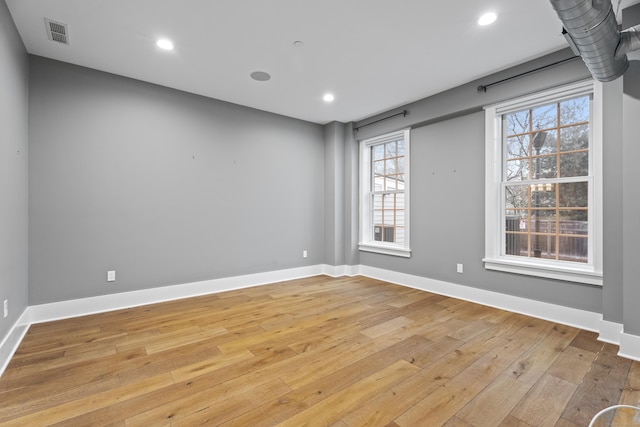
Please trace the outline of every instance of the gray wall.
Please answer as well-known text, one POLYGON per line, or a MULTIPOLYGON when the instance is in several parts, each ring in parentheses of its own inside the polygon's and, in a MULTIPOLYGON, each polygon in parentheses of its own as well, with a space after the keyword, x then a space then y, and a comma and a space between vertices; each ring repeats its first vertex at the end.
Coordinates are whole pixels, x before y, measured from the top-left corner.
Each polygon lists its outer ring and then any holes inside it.
POLYGON ((0 343, 6 337, 9 331, 27 306, 28 288, 28 194, 28 56, 4 1, 0 1, 0 343), (9 300, 9 316, 3 319, 2 306, 4 300, 9 300))
MULTIPOLYGON (((621 224, 622 194, 619 190, 622 178, 619 166, 622 161, 620 121, 621 105, 621 84, 617 82, 605 84, 605 135, 604 192, 606 196, 605 214, 606 255, 603 288, 593 286, 485 270, 482 261, 484 254, 484 114, 482 106, 589 77, 588 71, 579 59, 489 88, 486 93, 476 91, 477 85, 489 83, 572 56, 567 50, 546 57, 402 107, 409 111, 408 115, 363 128, 355 137, 361 139, 407 126, 413 126, 411 137, 411 229, 412 257, 408 259, 371 253, 360 253, 360 264, 387 269, 590 311, 603 313, 603 289, 607 289, 607 320, 622 322, 622 288, 620 270, 623 251, 620 238, 622 231, 621 224), (464 263, 464 274, 456 274, 456 263, 464 263)), ((385 116, 383 114, 355 124, 359 126, 385 116)))
POLYGON ((325 192, 324 196, 325 202, 325 263, 334 266, 345 264, 343 237, 345 232, 343 214, 345 201, 343 184, 345 180, 344 147, 345 142, 344 123, 332 122, 325 126, 325 192))
POLYGON ((324 263, 324 134, 321 126, 38 57, 30 57, 30 121, 29 244, 30 304, 37 304, 324 263), (106 283, 106 271, 116 269, 116 283, 106 283), (302 250, 308 250, 309 258, 303 259, 302 250))
MULTIPOLYGON (((624 74, 623 119, 623 177, 624 181, 623 185, 624 201, 623 209, 624 239, 623 265, 624 285, 624 332, 640 336, 640 311, 637 306, 640 298, 640 183, 638 161, 640 157, 640 50, 629 54, 630 64, 629 70, 624 74)), ((624 11, 623 18, 624 27, 640 24, 640 4, 624 11)))
POLYGON ((622 107, 622 78, 605 85, 604 102, 606 106, 605 113, 604 131, 606 136, 603 146, 603 160, 604 182, 603 201, 604 205, 603 220, 603 261, 604 281, 602 291, 602 312, 604 320, 621 324, 623 320, 623 248, 622 244, 623 232, 623 212, 622 208, 623 198, 623 172, 622 107))

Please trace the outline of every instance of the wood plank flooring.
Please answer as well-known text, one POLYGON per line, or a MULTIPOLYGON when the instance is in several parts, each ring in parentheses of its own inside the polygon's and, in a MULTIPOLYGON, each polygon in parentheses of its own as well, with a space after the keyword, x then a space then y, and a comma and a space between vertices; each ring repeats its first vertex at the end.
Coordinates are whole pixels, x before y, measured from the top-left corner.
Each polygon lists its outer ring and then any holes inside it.
POLYGON ((371 426, 405 427, 410 426, 586 426, 599 410, 617 403, 640 405, 640 364, 617 356, 618 347, 598 342, 594 333, 363 277, 339 278, 320 276, 270 285, 33 325, 0 380, 0 426, 332 426, 336 427, 371 426))

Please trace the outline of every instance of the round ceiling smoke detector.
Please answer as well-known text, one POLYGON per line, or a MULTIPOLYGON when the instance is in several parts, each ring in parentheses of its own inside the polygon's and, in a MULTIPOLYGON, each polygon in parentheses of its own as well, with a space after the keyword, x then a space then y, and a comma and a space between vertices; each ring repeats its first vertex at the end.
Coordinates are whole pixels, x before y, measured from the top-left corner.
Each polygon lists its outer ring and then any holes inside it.
POLYGON ((296 41, 293 43, 294 47, 300 48, 304 46, 304 42, 300 41, 296 41))
POLYGON ((255 71, 250 74, 251 78, 257 81, 267 81, 271 79, 271 75, 267 73, 262 71, 255 71))

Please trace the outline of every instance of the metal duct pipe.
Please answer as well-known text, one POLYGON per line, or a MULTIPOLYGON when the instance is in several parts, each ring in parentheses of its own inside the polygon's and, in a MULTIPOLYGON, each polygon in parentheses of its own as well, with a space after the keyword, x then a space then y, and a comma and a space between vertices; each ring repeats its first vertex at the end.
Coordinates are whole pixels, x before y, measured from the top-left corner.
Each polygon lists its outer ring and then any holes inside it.
MULTIPOLYGON (((621 38, 614 12, 610 0, 550 0, 564 27, 563 33, 575 54, 581 56, 594 78, 604 82, 614 80, 622 75, 628 67, 628 61, 625 54, 616 55, 616 50, 620 42, 621 38)), ((633 36, 628 38, 633 41, 633 36)))
POLYGON ((616 50, 616 58, 624 56, 628 53, 640 49, 640 25, 629 28, 625 30, 620 33, 620 42, 616 50))

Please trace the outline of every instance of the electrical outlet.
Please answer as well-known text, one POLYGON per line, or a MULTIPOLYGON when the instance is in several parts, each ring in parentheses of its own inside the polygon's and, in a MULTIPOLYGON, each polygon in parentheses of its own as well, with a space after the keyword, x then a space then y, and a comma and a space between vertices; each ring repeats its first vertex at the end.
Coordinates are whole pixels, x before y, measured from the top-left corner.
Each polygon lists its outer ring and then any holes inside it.
POLYGON ((3 318, 7 318, 9 313, 8 300, 4 300, 3 306, 4 306, 3 318))
POLYGON ((115 275, 115 270, 111 270, 107 272, 107 282, 113 282, 116 280, 115 275))
POLYGON ((457 273, 458 273, 462 274, 463 272, 463 265, 462 263, 458 263, 457 266, 457 273))
POLYGON ((303 258, 307 258, 308 254, 307 250, 303 250, 303 258))

